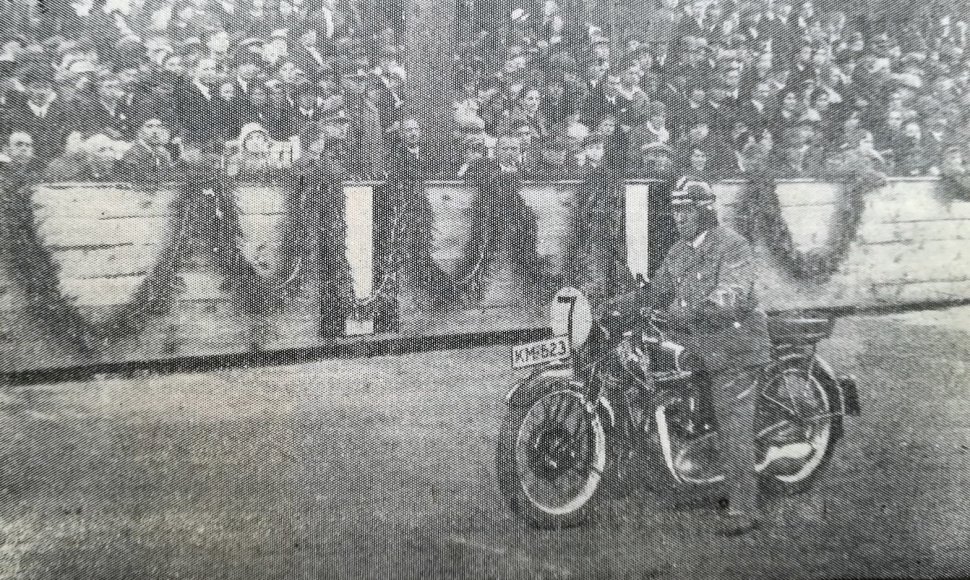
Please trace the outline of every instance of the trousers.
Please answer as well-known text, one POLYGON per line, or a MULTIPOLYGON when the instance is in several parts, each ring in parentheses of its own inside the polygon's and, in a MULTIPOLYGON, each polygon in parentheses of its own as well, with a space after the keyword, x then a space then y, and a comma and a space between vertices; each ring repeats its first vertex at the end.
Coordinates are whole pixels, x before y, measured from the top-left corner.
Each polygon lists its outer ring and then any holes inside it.
POLYGON ((754 468, 755 460, 755 416, 758 394, 759 366, 740 369, 726 369, 713 375, 711 398, 718 424, 721 444, 720 452, 725 471, 725 483, 727 487, 730 510, 751 513, 758 511, 758 483, 754 468))

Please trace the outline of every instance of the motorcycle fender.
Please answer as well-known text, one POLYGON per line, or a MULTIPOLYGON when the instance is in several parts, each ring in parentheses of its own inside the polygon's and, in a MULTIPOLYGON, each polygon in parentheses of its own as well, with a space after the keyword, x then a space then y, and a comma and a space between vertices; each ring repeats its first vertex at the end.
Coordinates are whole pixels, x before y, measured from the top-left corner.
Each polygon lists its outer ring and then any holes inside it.
MULTIPOLYGON (((540 397, 556 390, 562 389, 564 383, 572 383, 573 371, 571 367, 544 367, 534 371, 526 378, 512 386, 506 395, 505 400, 509 406, 518 407, 530 405, 540 397)), ((576 390, 580 390, 577 384, 576 390)))
POLYGON ((837 396, 837 407, 836 411, 849 416, 857 416, 861 414, 861 410, 859 402, 857 381, 855 377, 850 375, 837 376, 832 366, 825 360, 816 356, 814 360, 815 371, 825 386, 837 396))
MULTIPOLYGON (((534 371, 530 376, 514 385, 506 395, 506 401, 509 406, 518 407, 530 405, 539 398, 549 393, 564 389, 564 385, 578 392, 583 392, 583 385, 579 382, 573 380, 573 372, 571 367, 548 367, 534 371)), ((614 409, 606 397, 600 396, 598 405, 604 409, 611 429, 616 425, 616 417, 614 409)), ((587 401, 588 411, 593 412, 596 407, 590 407, 587 401)))

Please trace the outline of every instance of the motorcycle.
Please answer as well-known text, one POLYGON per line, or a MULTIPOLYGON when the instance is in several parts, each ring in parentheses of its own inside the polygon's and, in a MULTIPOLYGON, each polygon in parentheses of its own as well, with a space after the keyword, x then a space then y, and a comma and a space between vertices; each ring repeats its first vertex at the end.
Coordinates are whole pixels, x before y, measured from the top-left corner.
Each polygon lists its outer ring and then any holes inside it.
MULTIPOLYGON (((637 313, 638 320, 623 319, 614 313, 595 319, 588 301, 579 290, 564 288, 553 299, 551 311, 553 338, 512 348, 513 368, 536 367, 526 378, 513 386, 506 396, 507 412, 501 424, 495 464, 500 490, 515 514, 541 529, 580 525, 592 515, 617 477, 617 466, 634 454, 660 453, 664 474, 675 486, 686 488, 710 487, 725 479, 718 457, 717 425, 709 397, 709 376, 694 362, 661 312, 637 313)), ((818 342, 831 335, 835 319, 809 316, 769 316, 772 361, 761 370, 756 407, 756 473, 768 493, 793 494, 807 490, 829 462, 843 433, 843 417, 860 414, 856 380, 851 376, 836 376, 833 368, 815 353, 818 342)))

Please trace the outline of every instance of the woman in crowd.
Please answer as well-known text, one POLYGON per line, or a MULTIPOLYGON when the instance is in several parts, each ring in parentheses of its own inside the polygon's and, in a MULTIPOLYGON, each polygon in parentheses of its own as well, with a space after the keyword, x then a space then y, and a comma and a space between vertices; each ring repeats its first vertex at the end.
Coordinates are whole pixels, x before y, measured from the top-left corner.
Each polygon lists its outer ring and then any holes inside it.
POLYGON ((267 130, 258 123, 247 123, 241 129, 237 139, 227 148, 226 161, 226 174, 239 180, 260 182, 273 178, 283 166, 278 149, 273 148, 273 143, 267 130))

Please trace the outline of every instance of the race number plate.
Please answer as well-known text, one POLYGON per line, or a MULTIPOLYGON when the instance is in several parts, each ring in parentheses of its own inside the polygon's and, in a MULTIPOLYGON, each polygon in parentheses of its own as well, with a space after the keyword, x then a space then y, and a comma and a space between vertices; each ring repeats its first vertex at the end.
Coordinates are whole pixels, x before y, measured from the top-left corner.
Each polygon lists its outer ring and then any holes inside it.
POLYGON ((570 342, 566 336, 558 336, 549 339, 520 345, 512 346, 511 353, 512 368, 517 369, 560 360, 569 357, 571 353, 570 342))

